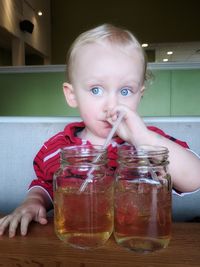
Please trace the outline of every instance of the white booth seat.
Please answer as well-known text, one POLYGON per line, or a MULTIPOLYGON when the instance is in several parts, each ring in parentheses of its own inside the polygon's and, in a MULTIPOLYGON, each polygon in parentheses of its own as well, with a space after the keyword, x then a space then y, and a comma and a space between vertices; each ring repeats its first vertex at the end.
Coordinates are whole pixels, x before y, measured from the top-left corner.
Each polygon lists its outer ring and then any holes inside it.
MULTIPOLYGON (((70 117, 66 118, 62 117, 0 117, 0 213, 9 213, 21 203, 25 197, 29 185, 32 179, 36 177, 33 168, 33 159, 45 140, 64 129, 64 126, 70 122, 76 121, 80 121, 80 117, 70 117)), ((153 125, 158 127, 165 131, 168 134, 187 142, 193 151, 200 155, 200 117, 146 117, 144 119, 147 125, 153 125)), ((200 217, 200 191, 188 195, 180 196, 173 194, 173 217, 174 221, 190 221, 196 218, 200 217)))

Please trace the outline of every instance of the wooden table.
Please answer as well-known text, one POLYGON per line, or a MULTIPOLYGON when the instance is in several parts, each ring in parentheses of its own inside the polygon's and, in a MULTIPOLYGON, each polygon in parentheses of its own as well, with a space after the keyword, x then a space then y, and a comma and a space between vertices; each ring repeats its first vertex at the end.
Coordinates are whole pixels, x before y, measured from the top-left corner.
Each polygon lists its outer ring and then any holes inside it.
POLYGON ((29 267, 36 266, 40 266, 51 267, 49 266, 61 267, 65 266, 70 267, 122 267, 126 267, 130 266, 137 267, 164 267, 168 266, 175 267, 185 267, 200 266, 200 223, 174 223, 173 226, 172 239, 168 248, 156 252, 145 254, 139 254, 127 250, 117 245, 112 237, 104 247, 94 250, 81 250, 67 247, 64 243, 57 238, 54 232, 52 217, 47 226, 42 226, 36 223, 32 223, 27 236, 23 237, 19 235, 13 238, 10 238, 6 235, 0 237, 0 266, 10 267, 17 266, 15 267, 25 266, 29 267))

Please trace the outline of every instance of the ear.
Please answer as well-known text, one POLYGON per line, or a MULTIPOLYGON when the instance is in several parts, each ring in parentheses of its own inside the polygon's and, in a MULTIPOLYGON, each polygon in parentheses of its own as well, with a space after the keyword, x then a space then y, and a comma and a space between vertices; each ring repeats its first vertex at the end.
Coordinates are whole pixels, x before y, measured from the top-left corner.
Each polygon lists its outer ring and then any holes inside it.
POLYGON ((76 95, 75 97, 73 86, 71 84, 67 83, 63 83, 63 90, 66 101, 70 107, 76 108, 77 106, 76 95))

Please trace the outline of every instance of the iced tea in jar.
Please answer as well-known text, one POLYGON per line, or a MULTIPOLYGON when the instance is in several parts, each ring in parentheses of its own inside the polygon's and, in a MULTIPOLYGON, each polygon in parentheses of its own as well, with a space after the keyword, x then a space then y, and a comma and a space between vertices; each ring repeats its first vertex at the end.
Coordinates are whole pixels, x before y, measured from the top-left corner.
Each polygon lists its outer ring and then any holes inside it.
POLYGON ((116 242, 120 245, 131 250, 144 253, 153 251, 167 247, 169 243, 171 235, 171 179, 167 169, 168 163, 168 151, 166 147, 146 146, 140 146, 137 150, 132 146, 125 146, 118 149, 119 162, 119 166, 116 172, 116 179, 114 203, 114 234, 116 242))
POLYGON ((99 146, 82 145, 84 146, 76 146, 64 148, 61 152, 61 166, 54 176, 54 219, 55 231, 58 237, 67 244, 74 247, 86 249, 95 248, 104 245, 112 233, 113 229, 113 195, 114 191, 113 186, 113 176, 110 169, 107 166, 106 150, 99 146), (84 188, 81 187, 87 178, 84 188))

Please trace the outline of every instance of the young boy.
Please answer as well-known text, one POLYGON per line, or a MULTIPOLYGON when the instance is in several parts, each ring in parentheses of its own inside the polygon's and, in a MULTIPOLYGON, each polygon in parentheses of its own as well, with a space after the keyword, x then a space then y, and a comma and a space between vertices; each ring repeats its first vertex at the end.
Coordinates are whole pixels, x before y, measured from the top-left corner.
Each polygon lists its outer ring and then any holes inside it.
POLYGON ((14 212, 0 220, 0 236, 4 233, 6 228, 9 228, 9 236, 14 237, 17 228, 20 224, 21 235, 26 235, 29 223, 33 220, 43 224, 47 224, 46 211, 52 208, 52 200, 53 196, 52 181, 53 174, 59 167, 59 150, 64 147, 71 145, 79 145, 87 143, 100 145, 104 144, 106 138, 119 113, 123 111, 125 115, 117 130, 117 137, 116 135, 107 149, 110 154, 116 147, 116 143, 121 144, 127 142, 137 147, 142 144, 165 146, 169 151, 169 172, 172 178, 173 188, 181 192, 193 191, 200 187, 200 159, 187 149, 187 144, 165 135, 162 131, 154 127, 146 127, 143 121, 137 113, 137 109, 141 98, 144 92, 144 84, 146 72, 146 60, 141 46, 131 33, 120 28, 110 25, 102 25, 80 35, 75 41, 71 48, 67 64, 67 81, 63 86, 64 94, 67 102, 70 107, 78 108, 83 122, 69 124, 64 130, 53 137, 45 143, 37 155, 34 161, 34 166, 37 177, 30 185, 30 189, 24 202, 14 212))

